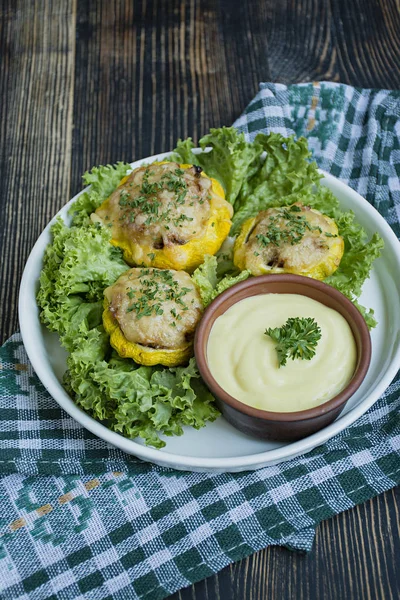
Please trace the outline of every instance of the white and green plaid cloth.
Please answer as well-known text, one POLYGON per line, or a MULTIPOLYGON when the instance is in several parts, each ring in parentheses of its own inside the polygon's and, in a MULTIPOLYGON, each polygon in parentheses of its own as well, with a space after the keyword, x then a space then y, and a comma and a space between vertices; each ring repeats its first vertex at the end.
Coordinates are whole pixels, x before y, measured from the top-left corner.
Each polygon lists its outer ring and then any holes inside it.
MULTIPOLYGON (((395 380, 381 399, 351 427, 307 455, 256 471, 232 474, 182 473, 146 464, 107 445, 81 427, 61 409, 43 388, 30 366, 18 333, 0 351, 0 598, 17 600, 131 599, 158 600, 221 569, 227 565, 269 545, 278 544, 294 549, 310 550, 317 523, 393 487, 400 482, 400 377, 395 380)), ((341 84, 323 83, 295 85, 263 84, 259 93, 235 124, 251 138, 259 131, 276 131, 306 136, 320 167, 342 179, 368 199, 400 235, 400 92, 356 89, 341 84)))

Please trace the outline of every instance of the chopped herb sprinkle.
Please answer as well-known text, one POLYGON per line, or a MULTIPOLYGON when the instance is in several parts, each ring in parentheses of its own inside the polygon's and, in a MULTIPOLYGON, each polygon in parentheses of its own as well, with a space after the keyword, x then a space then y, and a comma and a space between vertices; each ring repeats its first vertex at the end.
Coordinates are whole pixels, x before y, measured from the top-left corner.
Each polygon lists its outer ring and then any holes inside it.
MULTIPOLYGON (((183 310, 187 310, 187 306, 183 298, 192 290, 186 287, 180 287, 178 281, 175 280, 172 274, 169 270, 154 270, 147 268, 143 268, 139 276, 140 285, 136 288, 128 287, 126 292, 129 299, 134 301, 127 307, 127 312, 134 312, 137 320, 145 316, 162 315, 164 311, 161 304, 165 301, 175 301, 183 310)), ((181 320, 181 316, 177 312, 175 308, 170 311, 174 319, 181 320)))
POLYGON ((283 208, 277 209, 278 213, 274 215, 269 216, 267 226, 267 230, 266 234, 257 234, 256 238, 261 248, 272 244, 279 247, 281 243, 289 243, 292 245, 298 244, 303 238, 307 230, 322 233, 321 227, 311 225, 303 214, 297 214, 301 213, 301 209, 298 205, 293 205, 288 208, 283 208))
MULTIPOLYGON (((164 228, 168 229, 167 223, 172 222, 175 227, 183 227, 184 223, 195 220, 184 214, 176 214, 176 209, 187 201, 188 191, 188 184, 185 178, 185 170, 178 168, 171 170, 166 170, 159 181, 151 181, 150 177, 156 172, 147 167, 144 172, 140 186, 131 183, 120 191, 118 202, 120 209, 124 211, 119 220, 127 224, 134 223, 138 214, 148 215, 143 224, 147 226, 163 221, 164 228), (170 192, 174 195, 165 205, 165 193, 163 197, 164 203, 160 198, 160 192, 170 192)), ((193 198, 202 198, 197 195, 192 197, 189 206, 194 206, 193 198)), ((199 204, 204 204, 205 198, 199 200, 199 204)))

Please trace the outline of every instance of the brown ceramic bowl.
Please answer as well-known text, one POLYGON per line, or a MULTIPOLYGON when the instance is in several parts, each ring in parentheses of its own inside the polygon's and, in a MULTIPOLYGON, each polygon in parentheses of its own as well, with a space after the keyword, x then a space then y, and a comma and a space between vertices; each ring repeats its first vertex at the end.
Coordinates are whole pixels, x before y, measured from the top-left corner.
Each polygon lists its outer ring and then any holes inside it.
POLYGON ((303 276, 285 274, 253 277, 230 288, 216 298, 206 310, 196 332, 194 346, 195 356, 201 376, 216 399, 216 403, 224 416, 233 426, 247 434, 263 439, 283 441, 294 441, 305 437, 321 429, 331 423, 340 414, 348 400, 360 386, 368 370, 371 356, 371 342, 368 328, 364 319, 358 310, 345 296, 335 289, 319 281, 303 276), (214 321, 230 307, 242 299, 252 296, 265 293, 296 294, 307 296, 339 312, 348 322, 355 339, 357 350, 357 363, 353 377, 345 389, 330 400, 317 407, 301 411, 285 413, 265 411, 247 405, 237 400, 220 387, 210 372, 207 361, 207 348, 208 338, 214 321))

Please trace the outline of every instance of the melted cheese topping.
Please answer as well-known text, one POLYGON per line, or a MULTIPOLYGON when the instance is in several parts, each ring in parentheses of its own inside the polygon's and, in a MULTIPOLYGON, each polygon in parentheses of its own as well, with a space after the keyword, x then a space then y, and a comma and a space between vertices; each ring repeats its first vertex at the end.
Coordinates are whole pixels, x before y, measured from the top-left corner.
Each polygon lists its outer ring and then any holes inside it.
POLYGON ((133 268, 122 274, 115 284, 105 289, 104 294, 109 303, 109 309, 117 321, 119 326, 127 341, 155 348, 173 349, 182 347, 193 338, 195 329, 200 319, 203 308, 198 290, 188 274, 182 271, 133 268))
POLYGON ((204 233, 206 223, 210 215, 211 179, 196 171, 195 167, 181 169, 178 164, 173 162, 140 167, 134 170, 126 179, 96 211, 96 215, 102 220, 105 225, 110 225, 113 240, 117 242, 132 240, 138 243, 146 242, 152 247, 159 249, 172 244, 183 245, 193 238, 204 233))
POLYGON ((338 229, 335 222, 330 218, 316 210, 297 203, 289 207, 271 208, 259 213, 254 219, 249 219, 245 224, 235 246, 234 262, 241 270, 246 269, 256 276, 267 273, 295 273, 312 277, 318 279, 323 279, 333 273, 339 266, 344 250, 343 238, 338 235, 338 229))
POLYGON ((207 361, 212 374, 221 387, 239 401, 259 409, 276 412, 291 412, 305 410, 322 404, 335 396, 347 386, 355 370, 357 357, 355 340, 346 319, 336 311, 308 297, 295 294, 263 294, 244 299, 229 308, 224 314, 217 318, 210 332, 207 349, 207 361), (310 360, 288 359, 286 365, 279 367, 275 342, 263 332, 268 328, 282 327, 290 317, 314 317, 321 330, 321 338, 318 343, 315 356, 310 360))

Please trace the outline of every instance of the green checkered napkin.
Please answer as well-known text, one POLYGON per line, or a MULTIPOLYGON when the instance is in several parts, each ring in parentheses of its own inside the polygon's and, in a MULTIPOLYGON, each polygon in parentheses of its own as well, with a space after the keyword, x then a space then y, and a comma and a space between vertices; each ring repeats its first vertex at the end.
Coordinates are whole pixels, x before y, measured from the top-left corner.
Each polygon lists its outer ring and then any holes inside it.
MULTIPOLYGON (((400 479, 400 377, 396 379, 378 402, 352 426, 309 454, 276 466, 238 474, 182 473, 146 464, 115 449, 90 434, 68 416, 46 392, 29 365, 18 333, 0 351, 0 597, 7 599, 127 599, 158 600, 221 569, 229 563, 274 543, 294 549, 310 550, 316 525, 322 520, 362 502, 396 485, 400 479)), ((261 90, 235 125, 252 138, 257 132, 274 130, 286 134, 305 135, 320 167, 341 178, 370 201, 400 235, 400 92, 355 89, 341 84, 323 83, 295 85, 261 84, 261 90)))

